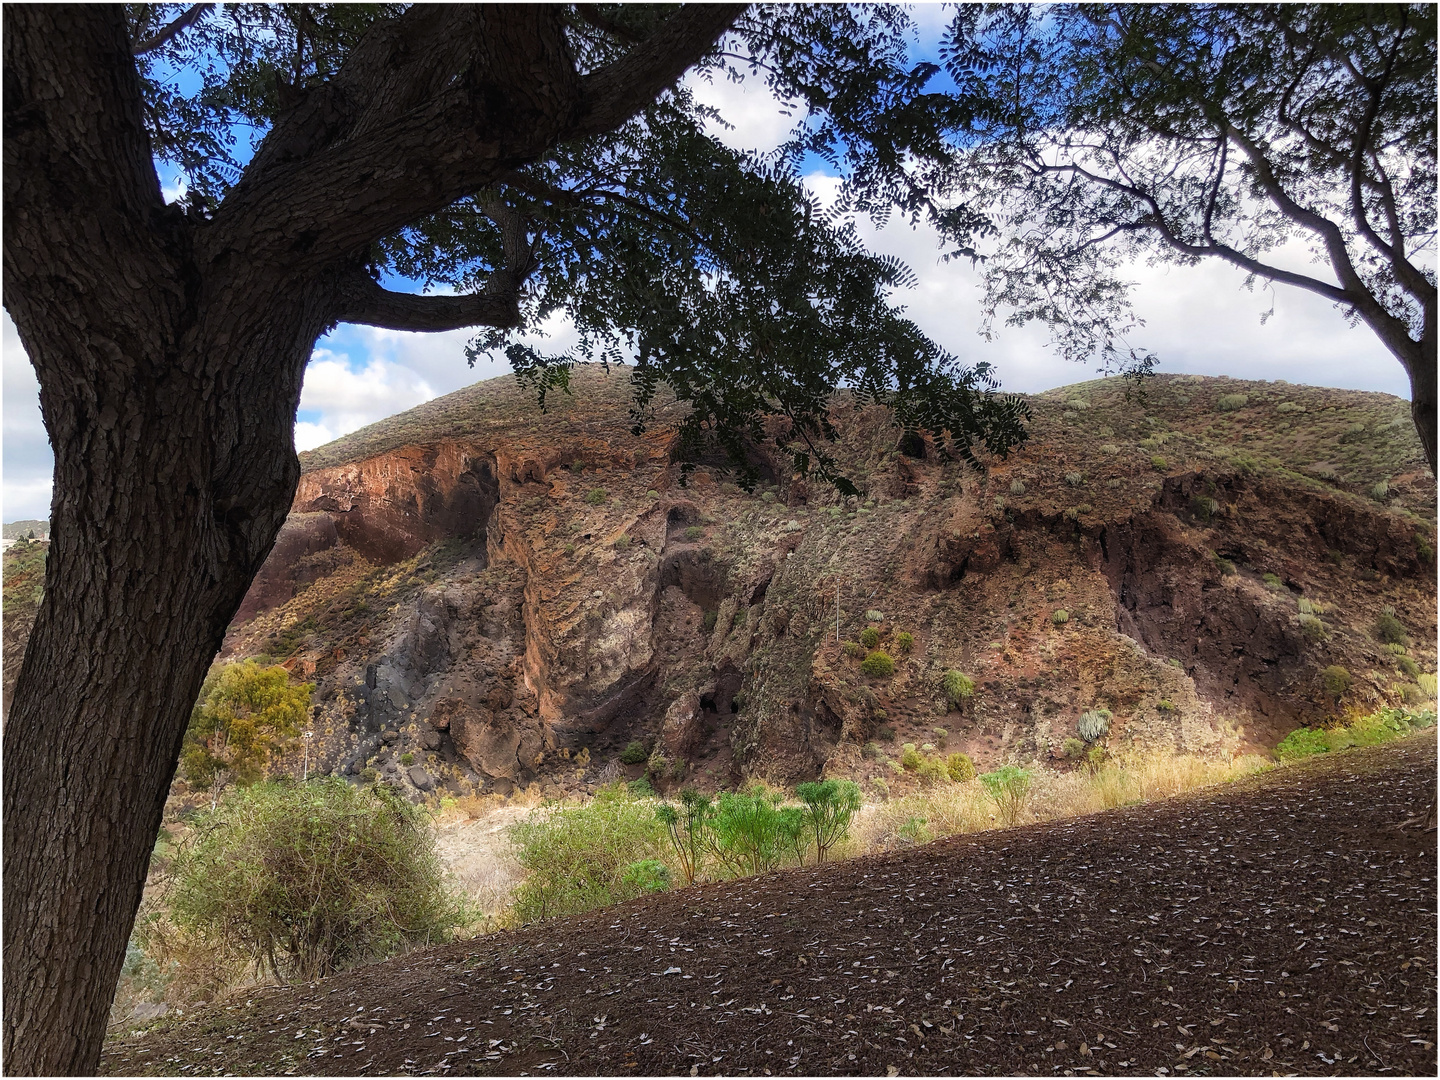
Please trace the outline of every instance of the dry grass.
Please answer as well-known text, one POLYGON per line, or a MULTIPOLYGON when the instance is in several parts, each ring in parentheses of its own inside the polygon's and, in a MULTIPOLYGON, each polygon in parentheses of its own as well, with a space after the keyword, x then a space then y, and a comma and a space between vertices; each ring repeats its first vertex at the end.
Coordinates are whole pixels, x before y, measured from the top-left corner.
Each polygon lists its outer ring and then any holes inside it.
MULTIPOLYGON (((1271 768, 1274 764, 1258 756, 1203 758, 1191 755, 1152 751, 1128 753, 1095 768, 1062 772, 1034 769, 1029 803, 1020 820, 1026 823, 1060 820, 1138 802, 1155 801, 1193 789, 1231 781, 1271 768)), ((978 781, 961 784, 945 784, 865 808, 841 856, 895 849, 946 836, 1001 827, 999 813, 978 781)))

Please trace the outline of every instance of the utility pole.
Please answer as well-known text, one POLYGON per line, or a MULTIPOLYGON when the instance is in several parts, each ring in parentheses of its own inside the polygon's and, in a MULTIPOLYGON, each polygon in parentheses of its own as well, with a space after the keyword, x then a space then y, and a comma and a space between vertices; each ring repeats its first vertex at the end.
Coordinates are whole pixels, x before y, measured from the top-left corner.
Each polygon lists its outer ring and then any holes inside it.
POLYGON ((302 782, 308 780, 308 753, 310 742, 314 734, 313 730, 308 730, 304 732, 304 763, 302 777, 302 782))

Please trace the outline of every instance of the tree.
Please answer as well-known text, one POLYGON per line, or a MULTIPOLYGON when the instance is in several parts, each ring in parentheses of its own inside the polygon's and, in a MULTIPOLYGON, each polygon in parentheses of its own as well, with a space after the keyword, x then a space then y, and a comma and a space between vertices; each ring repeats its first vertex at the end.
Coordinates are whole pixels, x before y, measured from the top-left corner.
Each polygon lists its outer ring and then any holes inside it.
POLYGON ((462 918, 461 902, 447 888, 433 838, 420 811, 383 786, 354 787, 336 778, 321 778, 298 784, 286 781, 257 784, 229 796, 219 809, 196 820, 197 841, 177 858, 169 909, 177 925, 239 960, 268 968, 276 978, 315 979, 364 960, 381 959, 404 946, 444 940, 462 918))
POLYGON ((1121 271, 1135 257, 1189 264, 1215 257, 1247 272, 1248 280, 1291 285, 1332 300, 1352 322, 1363 322, 1401 363, 1410 378, 1413 418, 1433 472, 1436 466, 1436 13, 1433 5, 1105 5, 963 9, 946 40, 946 66, 978 116, 943 183, 962 208, 934 213, 959 253, 985 257, 986 310, 1010 309, 1009 323, 1045 322, 1072 359, 1098 355, 1124 369, 1147 371, 1155 358, 1122 345, 1134 324, 1121 271), (1291 238, 1301 239, 1324 270, 1305 271, 1272 257, 1291 238))
POLYGON ((504 350, 541 392, 561 385, 576 356, 634 361, 637 427, 662 381, 691 407, 683 445, 696 455, 713 444, 741 458, 769 414, 783 415, 796 466, 834 475, 823 449, 835 387, 893 406, 907 428, 932 428, 961 457, 1008 450, 1023 436, 1024 404, 995 395, 987 368, 966 369, 922 336, 886 299, 909 272, 865 252, 851 231, 805 196, 793 173, 804 143, 856 164, 860 192, 887 199, 872 161, 929 160, 962 120, 953 101, 922 93, 935 67, 906 65, 904 16, 893 9, 590 5, 288 5, 7 6, 4 11, 4 302, 36 371, 56 468, 45 590, 5 731, 4 1056, 10 1072, 92 1072, 175 761, 205 672, 286 514, 299 476, 292 431, 305 365, 317 336, 341 320, 420 332, 486 326, 474 348, 504 350), (792 101, 845 106, 817 116, 786 153, 766 163, 730 152, 704 134, 703 112, 676 81, 696 64, 718 70, 737 55, 792 101), (581 351, 557 358, 520 346, 513 334, 563 308, 581 329, 581 351), (154 157, 183 165, 190 189, 176 204, 163 198, 154 157), (383 287, 392 274, 454 286, 456 295, 412 295, 383 287))
POLYGON ((262 667, 253 660, 227 665, 205 681, 185 735, 180 762, 188 780, 198 787, 211 789, 213 810, 223 789, 234 780, 245 786, 260 780, 276 749, 286 740, 297 735, 308 714, 313 685, 306 683, 291 687, 288 673, 282 666, 262 667))
POLYGON ((795 788, 797 796, 805 806, 805 825, 815 839, 817 863, 823 863, 832 847, 848 836, 851 822, 862 806, 859 786, 852 781, 832 779, 816 782, 802 783, 795 788))

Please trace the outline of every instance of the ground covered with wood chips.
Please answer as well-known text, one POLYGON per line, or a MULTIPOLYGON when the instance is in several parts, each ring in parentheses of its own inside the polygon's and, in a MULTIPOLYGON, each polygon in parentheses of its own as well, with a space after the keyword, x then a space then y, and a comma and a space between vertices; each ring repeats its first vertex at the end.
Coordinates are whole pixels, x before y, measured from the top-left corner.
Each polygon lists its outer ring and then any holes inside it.
POLYGON ((102 1067, 111 1074, 861 1074, 1436 1075, 1436 833, 1393 828, 1434 799, 1437 744, 1428 733, 1379 748, 1353 750, 1194 795, 1065 822, 957 837, 907 851, 691 889, 405 957, 313 984, 255 991, 250 998, 203 1009, 107 1045, 102 1067))

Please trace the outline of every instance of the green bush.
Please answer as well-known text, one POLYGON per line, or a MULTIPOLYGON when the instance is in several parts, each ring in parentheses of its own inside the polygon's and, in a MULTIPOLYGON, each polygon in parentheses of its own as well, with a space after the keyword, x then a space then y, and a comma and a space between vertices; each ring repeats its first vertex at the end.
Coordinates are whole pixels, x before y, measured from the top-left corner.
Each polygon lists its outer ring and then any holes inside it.
POLYGON ((626 873, 637 863, 658 859, 667 834, 650 803, 634 797, 625 785, 615 784, 602 789, 587 805, 541 808, 508 829, 517 861, 528 873, 514 893, 514 911, 521 923, 570 915, 630 899, 644 892, 644 881, 626 873))
POLYGON ((936 727, 931 729, 936 738, 937 743, 942 747, 945 746, 948 739, 948 730, 942 727, 936 727))
POLYGON ((597 506, 604 504, 608 498, 608 492, 602 487, 597 487, 590 490, 585 496, 584 500, 588 505, 597 506))
POLYGON ((1156 704, 1157 710, 1163 713, 1170 713, 1176 711, 1177 707, 1169 698, 1162 698, 1156 704))
POLYGON ((1153 469, 1157 471, 1166 471, 1168 468, 1168 461, 1163 455, 1153 455, 1150 459, 1150 463, 1153 469))
POLYGON ((407 751, 400 756, 400 760, 402 764, 408 767, 414 764, 415 758, 413 753, 407 751))
POLYGON ((896 635, 895 644, 901 653, 908 654, 913 650, 914 644, 914 638, 912 634, 903 631, 896 635))
POLYGON ((1052 624, 1056 626, 1060 626, 1068 623, 1070 616, 1069 612, 1064 609, 1058 609, 1052 613, 1051 620, 1052 624))
POLYGON ((1408 678, 1417 679, 1421 672, 1419 666, 1412 658, 1407 655, 1401 655, 1396 658, 1396 665, 1408 678))
POLYGON ((1313 729, 1299 728, 1287 735, 1275 748, 1275 757, 1281 761, 1291 761, 1316 754, 1330 752, 1330 742, 1325 732, 1313 729))
POLYGON ((887 653, 878 650, 869 654, 861 664, 861 671, 866 675, 873 678, 887 678, 893 675, 895 668, 894 660, 887 653))
POLYGON ((1080 739, 1073 737, 1068 737, 1061 743, 1061 750, 1063 755, 1068 759, 1075 760, 1084 756, 1085 752, 1085 745, 1080 739))
POLYGON ((951 707, 960 707, 974 697, 976 688, 973 678, 955 669, 951 669, 946 671, 942 679, 942 689, 948 702, 951 707))
POLYGON ((1381 481, 1372 486, 1369 490, 1369 494, 1371 498, 1377 501, 1383 501, 1390 495, 1390 488, 1387 482, 1381 481))
POLYGON ((800 861, 807 843, 805 814, 797 807, 782 807, 780 794, 756 788, 741 792, 721 792, 716 812, 707 835, 711 854, 735 877, 759 874, 791 861, 800 861))
POLYGON ((1232 561, 1214 553, 1212 557, 1215 564, 1222 576, 1230 576, 1235 575, 1237 571, 1235 565, 1232 561))
POLYGON ((926 785, 948 782, 950 778, 946 762, 935 756, 927 755, 922 755, 914 771, 917 778, 926 785))
POLYGON ((1408 645, 1408 637, 1405 627, 1392 612, 1383 612, 1373 624, 1372 633, 1380 641, 1387 644, 1408 645))
POLYGON ((624 552, 628 550, 632 543, 632 538, 627 534, 623 534, 614 540, 612 545, 615 550, 620 552, 624 552))
POLYGON ((632 765, 646 762, 650 756, 647 747, 641 742, 637 740, 630 742, 620 754, 619 758, 621 762, 627 765, 632 765))
POLYGON ((688 526, 684 531, 684 536, 687 541, 694 541, 704 537, 705 531, 703 527, 696 525, 688 526))
POLYGON ((915 771, 922 761, 922 757, 914 743, 906 743, 902 745, 901 764, 904 771, 915 771))
POLYGON ((1421 672, 1416 677, 1417 684, 1430 700, 1435 700, 1437 693, 1437 674, 1421 672))
POLYGON ((880 636, 878 631, 873 627, 866 627, 861 633, 859 637, 859 642, 867 649, 874 649, 880 644, 880 636))
POLYGON ((965 783, 975 779, 976 771, 972 760, 967 754, 957 752, 949 755, 946 760, 946 770, 951 780, 958 783, 965 783))
POLYGON ((1298 616, 1300 629, 1303 635, 1313 640, 1322 640, 1328 636, 1328 632, 1322 620, 1314 614, 1305 613, 1298 616))
POLYGON ((636 862, 627 867, 622 875, 621 881, 623 888, 636 890, 640 894, 653 893, 668 890, 671 885, 671 873, 669 867, 659 860, 649 859, 636 862))
POLYGON ((1067 472, 1065 475, 1065 481, 1069 486, 1076 487, 1083 485, 1084 481, 1084 474, 1079 472, 1067 472))
POLYGON ((1113 713, 1104 708, 1088 711, 1082 714, 1078 722, 1078 732, 1081 738, 1087 743, 1092 743, 1105 737, 1109 731, 1113 713))
POLYGON ((1010 493, 1017 496, 1025 494, 1026 490, 1026 486, 1023 481, 1016 479, 1011 481, 1009 488, 1010 493))
POLYGON ((842 644, 842 649, 845 655, 852 658, 863 658, 866 654, 866 650, 864 646, 858 642, 851 641, 847 641, 842 644))
POLYGON ((300 783, 282 782, 259 783, 240 790, 194 820, 196 842, 176 858, 170 908, 175 925, 235 958, 268 967, 277 978, 314 979, 357 963, 382 958, 408 946, 446 940, 464 920, 463 904, 446 886, 431 834, 421 813, 383 786, 355 787, 332 777, 300 783))
POLYGON ((1222 412, 1233 412, 1248 406, 1248 395, 1241 393, 1219 395, 1216 404, 1217 409, 1222 412))
POLYGON ((848 780, 828 779, 820 782, 804 783, 797 786, 796 795, 804 805, 804 824, 815 845, 817 862, 824 863, 830 849, 848 837, 852 821, 861 808, 861 793, 858 785, 848 780))
POLYGON ((1302 614, 1314 614, 1315 610, 1313 601, 1305 597, 1300 597, 1297 601, 1297 610, 1302 614))
POLYGON ((219 668, 206 677, 185 734, 179 764, 191 785, 212 791, 212 807, 221 790, 233 781, 243 785, 260 781, 273 755, 298 733, 308 716, 312 684, 290 685, 289 673, 281 666, 261 666, 252 659, 219 668))
POLYGON ((867 741, 862 748, 862 758, 866 760, 880 760, 883 756, 881 749, 876 741, 867 741))
POLYGON ((1324 692, 1333 699, 1338 700, 1349 690, 1352 683, 1352 677, 1345 667, 1337 665, 1329 665, 1321 673, 1321 682, 1324 692))
POLYGON ((1002 821, 1007 826, 1016 824, 1030 799, 1032 774, 1027 770, 1011 765, 1006 765, 994 771, 980 775, 979 779, 987 795, 995 805, 1002 821))
POLYGON ((657 794, 648 776, 642 776, 630 782, 626 785, 627 790, 631 796, 638 799, 643 798, 652 798, 657 794))
POLYGON ((876 737, 881 740, 889 742, 893 742, 896 738, 896 731, 893 726, 885 725, 880 725, 876 730, 876 737))
POLYGON ((1272 572, 1267 572, 1262 575, 1262 580, 1266 587, 1271 590, 1277 590, 1283 588, 1283 582, 1281 578, 1272 572))
POLYGON ((910 816, 897 828, 897 835, 902 839, 911 844, 925 844, 934 841, 934 833, 928 826, 927 819, 919 816, 910 816))
POLYGON ((868 622, 877 623, 884 621, 884 616, 882 612, 876 609, 870 609, 865 612, 865 617, 868 622))

